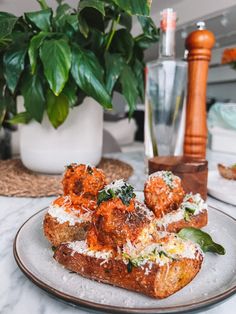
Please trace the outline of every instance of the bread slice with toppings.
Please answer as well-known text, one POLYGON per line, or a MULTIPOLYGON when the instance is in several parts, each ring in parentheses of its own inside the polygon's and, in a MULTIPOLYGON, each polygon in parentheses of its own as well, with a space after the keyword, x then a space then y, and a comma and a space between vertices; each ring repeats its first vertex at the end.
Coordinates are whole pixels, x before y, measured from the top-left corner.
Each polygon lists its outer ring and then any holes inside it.
POLYGON ((92 211, 79 208, 78 206, 72 205, 71 201, 70 196, 62 196, 55 200, 50 206, 47 214, 45 215, 43 223, 44 235, 53 246, 57 246, 64 242, 79 240, 84 240, 91 221, 92 211))
POLYGON ((231 180, 236 180, 236 164, 233 165, 229 167, 225 166, 221 164, 218 164, 218 170, 220 174, 220 175, 226 179, 231 180))
POLYGON ((79 241, 61 244, 56 250, 53 257, 61 264, 69 270, 77 273, 87 278, 96 280, 130 290, 145 294, 151 297, 158 298, 165 298, 171 295, 185 286, 192 280, 200 270, 203 259, 203 254, 199 246, 189 241, 180 239, 177 235, 161 232, 159 241, 146 244, 140 243, 134 246, 130 241, 125 245, 120 252, 116 253, 110 250, 91 250, 88 246, 86 241, 79 241))
POLYGON ((183 201, 177 210, 174 210, 165 215, 161 218, 156 220, 157 230, 163 231, 174 232, 178 232, 182 229, 188 227, 201 228, 207 225, 208 221, 208 216, 207 205, 201 197, 199 193, 194 195, 190 193, 191 194, 186 194, 183 201))

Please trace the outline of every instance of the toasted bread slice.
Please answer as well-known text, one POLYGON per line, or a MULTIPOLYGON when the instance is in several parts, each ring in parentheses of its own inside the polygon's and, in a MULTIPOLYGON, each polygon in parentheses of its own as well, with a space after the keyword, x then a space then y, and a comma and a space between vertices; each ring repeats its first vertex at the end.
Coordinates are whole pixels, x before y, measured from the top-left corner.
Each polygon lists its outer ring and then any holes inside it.
POLYGON ((200 194, 190 194, 185 195, 184 199, 179 208, 170 212, 161 218, 156 220, 157 230, 161 231, 176 232, 180 231, 182 228, 189 227, 201 228, 207 225, 208 221, 207 205, 201 197, 200 194))
POLYGON ((229 180, 236 180, 236 166, 228 167, 225 166, 221 164, 218 164, 218 169, 221 176, 229 180))
POLYGON ((157 230, 160 231, 164 231, 176 233, 180 231, 182 229, 188 227, 192 227, 200 229, 201 228, 207 225, 208 221, 208 215, 207 210, 205 210, 196 215, 192 215, 189 219, 189 220, 184 219, 184 218, 177 221, 169 222, 168 224, 168 218, 171 218, 172 215, 167 215, 162 218, 164 219, 157 220, 157 230))
MULTIPOLYGON (((160 251, 157 253, 152 243, 151 251, 147 253, 148 247, 144 248, 143 252, 150 255, 149 260, 145 260, 146 255, 128 260, 122 256, 127 256, 126 252, 121 256, 112 256, 111 252, 92 251, 86 248, 86 241, 79 241, 77 242, 61 244, 54 253, 54 258, 67 269, 75 272, 87 278, 97 280, 101 282, 117 286, 130 290, 142 293, 155 298, 166 298, 182 288, 192 280, 200 270, 203 258, 203 255, 199 247, 192 243, 188 244, 190 254, 182 257, 179 256, 174 258, 168 256, 166 252, 160 251), (158 258, 153 255, 158 254, 158 258)), ((171 243, 168 251, 173 250, 171 243)))
POLYGON ((77 221, 74 225, 70 225, 69 221, 62 223, 58 222, 58 220, 54 217, 47 213, 45 216, 43 224, 44 234, 45 236, 52 245, 56 247, 60 245, 61 243, 79 240, 84 240, 86 236, 87 231, 91 223, 87 221, 79 223, 77 221))

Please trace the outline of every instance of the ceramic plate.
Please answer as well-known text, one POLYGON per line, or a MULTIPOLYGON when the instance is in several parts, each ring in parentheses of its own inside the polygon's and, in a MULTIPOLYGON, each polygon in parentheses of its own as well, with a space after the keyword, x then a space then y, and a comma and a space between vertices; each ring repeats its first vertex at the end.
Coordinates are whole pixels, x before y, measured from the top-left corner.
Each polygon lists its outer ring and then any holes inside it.
POLYGON ((222 177, 217 170, 215 171, 209 171, 208 176, 208 194, 224 202, 234 205, 236 205, 236 180, 228 180, 222 177))
POLYGON ((235 220, 231 217, 216 209, 209 207, 209 225, 205 230, 211 234, 215 240, 223 245, 226 250, 226 255, 222 256, 209 253, 206 256, 201 271, 191 283, 181 290, 170 297, 162 300, 158 300, 147 297, 143 295, 87 279, 80 276, 65 269, 53 259, 53 253, 49 244, 43 235, 42 225, 42 221, 47 209, 41 211, 34 215, 22 225, 16 236, 14 244, 14 254, 17 264, 26 276, 37 285, 51 294, 63 300, 81 307, 101 312, 118 313, 181 313, 189 311, 195 311, 212 306, 224 300, 236 292, 236 229, 235 220))

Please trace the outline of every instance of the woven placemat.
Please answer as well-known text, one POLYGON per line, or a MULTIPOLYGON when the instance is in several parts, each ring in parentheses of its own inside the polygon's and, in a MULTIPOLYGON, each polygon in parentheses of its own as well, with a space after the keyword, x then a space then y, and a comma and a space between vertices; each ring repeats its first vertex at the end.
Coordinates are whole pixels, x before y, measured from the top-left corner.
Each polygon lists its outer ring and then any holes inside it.
MULTIPOLYGON (((9 160, 0 160, 0 195, 6 196, 29 197, 37 197, 52 196, 57 195, 62 193, 61 181, 62 177, 61 175, 48 175, 36 173, 25 168, 20 159, 13 159, 9 160)), ((133 168, 128 164, 119 160, 107 158, 102 158, 102 159, 98 166, 100 168, 104 171, 109 182, 113 181, 112 180, 124 178, 126 180, 131 176, 133 172, 133 168)))

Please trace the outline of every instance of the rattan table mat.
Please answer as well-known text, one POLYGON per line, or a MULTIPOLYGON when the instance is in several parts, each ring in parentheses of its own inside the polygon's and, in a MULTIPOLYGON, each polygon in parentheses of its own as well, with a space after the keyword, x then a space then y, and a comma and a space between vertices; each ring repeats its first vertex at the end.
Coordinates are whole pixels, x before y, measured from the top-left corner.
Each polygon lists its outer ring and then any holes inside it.
MULTIPOLYGON (((57 195, 62 193, 61 181, 62 177, 61 175, 49 175, 37 173, 29 170, 23 165, 20 159, 13 159, 9 160, 0 160, 0 195, 6 196, 29 197, 39 197, 52 196, 57 195)), ((98 166, 100 168, 105 172, 108 182, 111 182, 112 180, 124 178, 126 180, 131 176, 133 172, 133 168, 128 164, 122 161, 114 159, 108 158, 102 158, 102 159, 98 166)))

